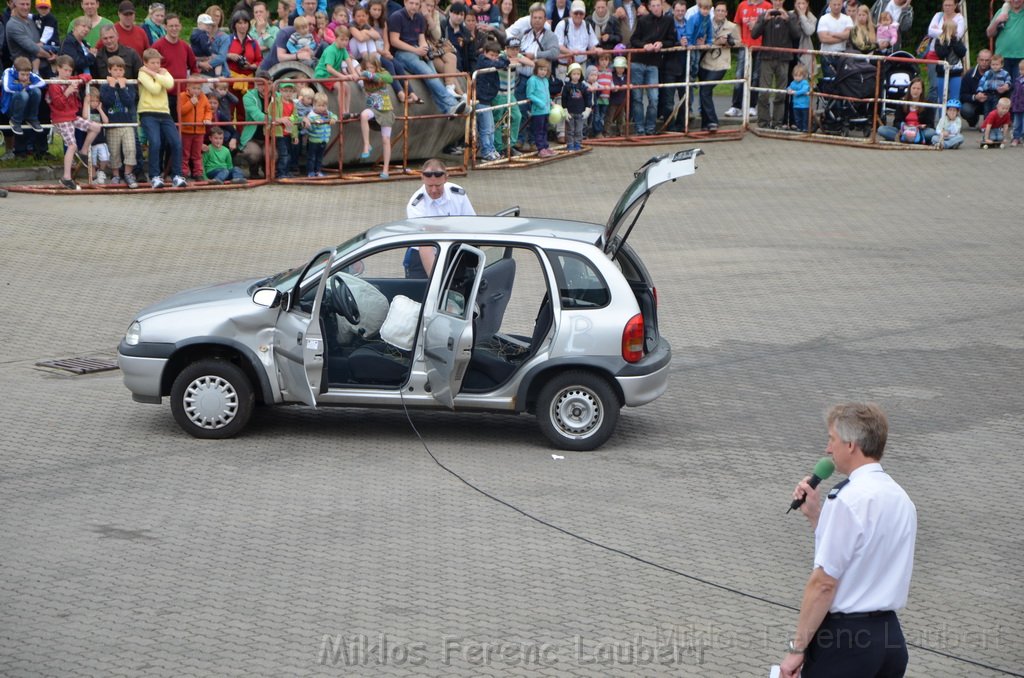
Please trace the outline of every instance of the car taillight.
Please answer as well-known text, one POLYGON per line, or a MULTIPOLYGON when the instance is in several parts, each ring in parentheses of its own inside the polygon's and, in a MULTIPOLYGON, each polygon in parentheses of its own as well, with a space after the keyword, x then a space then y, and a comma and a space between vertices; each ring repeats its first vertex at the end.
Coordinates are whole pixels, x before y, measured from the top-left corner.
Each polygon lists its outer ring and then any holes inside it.
POLYGON ((631 363, 637 362, 643 358, 644 338, 644 324, 642 314, 637 314, 628 321, 624 328, 622 336, 622 356, 625 361, 631 363))

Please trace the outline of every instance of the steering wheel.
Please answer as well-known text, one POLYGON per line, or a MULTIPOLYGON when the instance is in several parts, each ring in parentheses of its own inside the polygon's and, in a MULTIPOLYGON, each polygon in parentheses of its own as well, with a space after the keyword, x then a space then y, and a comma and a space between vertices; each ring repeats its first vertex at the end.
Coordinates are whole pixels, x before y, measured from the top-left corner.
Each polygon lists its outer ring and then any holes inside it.
POLYGON ((332 305, 347 321, 353 325, 358 325, 360 321, 360 315, 357 303, 351 291, 340 276, 333 276, 330 282, 330 293, 332 305))

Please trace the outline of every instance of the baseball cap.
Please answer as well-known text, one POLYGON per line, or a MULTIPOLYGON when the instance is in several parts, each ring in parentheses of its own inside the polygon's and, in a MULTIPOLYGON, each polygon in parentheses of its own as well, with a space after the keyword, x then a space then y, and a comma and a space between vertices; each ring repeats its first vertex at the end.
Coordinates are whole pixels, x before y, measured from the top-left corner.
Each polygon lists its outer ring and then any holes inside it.
POLYGON ((119 14, 135 14, 135 9, 134 4, 129 0, 123 0, 118 6, 118 10, 117 10, 119 14))
POLYGON ((37 9, 43 7, 47 8, 51 8, 51 0, 36 0, 35 5, 37 9))
POLYGON ((583 0, 573 0, 571 7, 571 13, 581 12, 585 14, 586 12, 586 6, 583 0))
POLYGON ((197 19, 197 24, 215 25, 215 22, 212 17, 208 14, 203 13, 199 15, 197 19))
POLYGON ((506 47, 519 48, 520 46, 520 40, 517 38, 510 38, 507 42, 506 47))

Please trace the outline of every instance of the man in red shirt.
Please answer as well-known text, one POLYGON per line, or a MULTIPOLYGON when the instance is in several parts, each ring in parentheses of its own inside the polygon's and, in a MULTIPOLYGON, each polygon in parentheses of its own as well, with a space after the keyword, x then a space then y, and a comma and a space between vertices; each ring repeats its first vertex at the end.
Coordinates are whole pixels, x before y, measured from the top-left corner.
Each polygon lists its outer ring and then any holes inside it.
POLYGON ((196 58, 190 46, 186 41, 180 40, 182 25, 180 17, 173 13, 168 13, 165 18, 166 35, 151 46, 163 55, 162 66, 172 75, 176 82, 174 88, 168 92, 170 114, 177 121, 177 95, 185 89, 185 82, 191 73, 198 73, 196 58))
MULTIPOLYGON (((751 31, 759 16, 772 8, 771 3, 766 0, 741 0, 737 8, 733 22, 740 27, 741 35, 741 42, 748 47, 762 45, 762 39, 751 37, 751 31)), ((725 112, 725 116, 732 117, 741 117, 745 113, 750 116, 756 116, 756 109, 758 93, 752 91, 750 96, 749 111, 742 111, 743 101, 744 85, 740 83, 734 86, 732 101, 732 106, 725 112)), ((759 86, 759 54, 754 51, 751 75, 751 86, 759 86)), ((744 71, 747 50, 739 48, 736 71, 739 78, 744 71)))
POLYGON ((150 47, 149 39, 144 29, 134 24, 135 10, 133 3, 129 0, 123 0, 118 7, 118 21, 115 25, 119 38, 119 44, 132 49, 141 57, 143 52, 150 47))

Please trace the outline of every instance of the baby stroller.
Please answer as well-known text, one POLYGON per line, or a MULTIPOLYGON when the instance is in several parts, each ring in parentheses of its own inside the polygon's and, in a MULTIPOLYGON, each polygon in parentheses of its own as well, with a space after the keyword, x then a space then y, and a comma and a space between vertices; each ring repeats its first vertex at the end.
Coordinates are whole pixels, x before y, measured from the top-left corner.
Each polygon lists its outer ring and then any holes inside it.
MULTIPOLYGON (((820 97, 818 101, 817 123, 822 132, 849 136, 850 130, 859 130, 866 137, 870 135, 872 124, 873 106, 871 102, 850 101, 820 97)), ((837 61, 834 77, 821 79, 818 89, 820 93, 860 99, 869 99, 875 96, 876 76, 876 63, 854 58, 845 58, 837 61)))
MULTIPOLYGON (((884 89, 881 95, 885 100, 880 111, 881 124, 888 124, 890 114, 894 114, 896 106, 896 101, 904 99, 912 79, 920 76, 919 66, 917 63, 890 61, 886 60, 882 67, 884 89)), ((904 51, 897 51, 890 56, 900 58, 914 58, 912 54, 904 51)))

